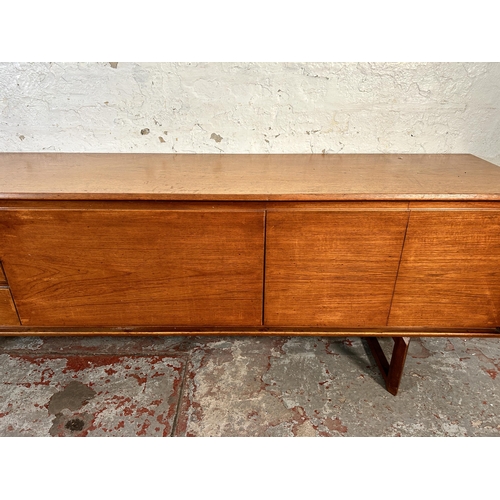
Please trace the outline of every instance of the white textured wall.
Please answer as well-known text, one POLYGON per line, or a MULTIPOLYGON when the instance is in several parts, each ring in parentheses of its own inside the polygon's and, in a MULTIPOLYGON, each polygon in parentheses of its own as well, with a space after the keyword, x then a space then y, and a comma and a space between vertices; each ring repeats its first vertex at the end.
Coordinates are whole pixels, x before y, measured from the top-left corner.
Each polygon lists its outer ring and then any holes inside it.
POLYGON ((500 165, 500 63, 150 63, 2 63, 0 67, 0 151, 130 152, 233 153, 369 153, 472 153, 500 165))

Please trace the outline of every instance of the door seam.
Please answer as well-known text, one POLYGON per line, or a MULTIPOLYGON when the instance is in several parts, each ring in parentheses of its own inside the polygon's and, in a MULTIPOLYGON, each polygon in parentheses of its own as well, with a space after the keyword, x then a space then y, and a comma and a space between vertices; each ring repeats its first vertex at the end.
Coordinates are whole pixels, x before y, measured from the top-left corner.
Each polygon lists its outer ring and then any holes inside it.
POLYGON ((404 235, 400 254, 400 258, 399 260, 392 294, 388 313, 386 322, 386 326, 388 326, 391 313, 397 284, 399 276, 400 268, 402 260, 405 247, 406 239, 410 220, 411 214, 411 210, 408 210, 408 216, 404 235))

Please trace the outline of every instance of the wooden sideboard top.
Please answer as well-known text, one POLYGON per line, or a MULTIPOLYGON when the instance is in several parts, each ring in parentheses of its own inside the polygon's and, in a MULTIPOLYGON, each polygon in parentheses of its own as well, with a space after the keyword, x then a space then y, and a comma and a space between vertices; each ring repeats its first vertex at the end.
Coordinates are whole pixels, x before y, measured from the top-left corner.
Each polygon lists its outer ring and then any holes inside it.
POLYGON ((342 154, 338 155, 303 154, 152 154, 130 153, 0 153, 0 199, 85 200, 198 200, 215 201, 252 200, 256 201, 339 200, 500 200, 500 167, 471 155, 342 154))

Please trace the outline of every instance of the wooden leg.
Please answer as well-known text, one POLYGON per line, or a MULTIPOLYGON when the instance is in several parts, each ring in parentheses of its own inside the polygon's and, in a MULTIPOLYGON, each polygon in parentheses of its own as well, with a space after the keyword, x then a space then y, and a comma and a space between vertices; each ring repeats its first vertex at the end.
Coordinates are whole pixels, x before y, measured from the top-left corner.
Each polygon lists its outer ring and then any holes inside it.
POLYGON ((395 343, 392 354, 390 364, 388 361, 381 347, 377 338, 373 337, 367 337, 368 344, 386 384, 386 388, 391 394, 396 395, 399 387, 402 376, 410 340, 410 337, 394 337, 393 339, 395 343))

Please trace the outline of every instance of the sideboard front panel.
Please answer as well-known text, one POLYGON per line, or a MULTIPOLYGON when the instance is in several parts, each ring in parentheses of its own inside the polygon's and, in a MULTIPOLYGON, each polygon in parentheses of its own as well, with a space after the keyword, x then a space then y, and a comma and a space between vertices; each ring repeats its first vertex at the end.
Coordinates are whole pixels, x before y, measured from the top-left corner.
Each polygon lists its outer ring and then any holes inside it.
POLYGON ((389 326, 398 327, 487 328, 500 326, 500 210, 484 209, 473 210, 465 209, 420 209, 411 211, 410 219, 389 322, 389 326))
POLYGON ((85 209, 12 209, 0 211, 0 232, 2 236, 0 256, 23 326, 113 327, 142 326, 257 326, 261 324, 262 312, 264 211, 211 210, 85 209))
POLYGON ((269 211, 267 218, 266 256, 265 325, 273 326, 352 327, 386 327, 408 218, 408 210, 378 210, 376 204, 370 209, 352 209, 318 210, 269 211))

